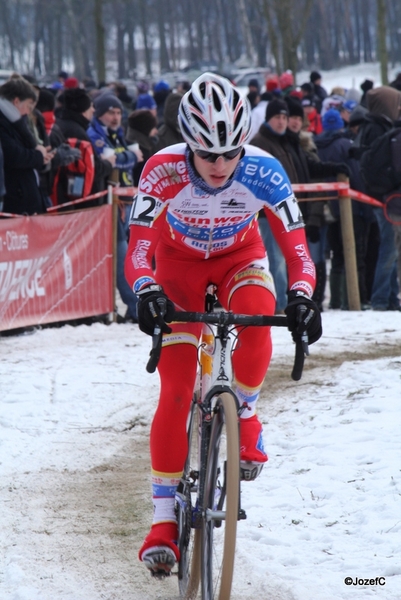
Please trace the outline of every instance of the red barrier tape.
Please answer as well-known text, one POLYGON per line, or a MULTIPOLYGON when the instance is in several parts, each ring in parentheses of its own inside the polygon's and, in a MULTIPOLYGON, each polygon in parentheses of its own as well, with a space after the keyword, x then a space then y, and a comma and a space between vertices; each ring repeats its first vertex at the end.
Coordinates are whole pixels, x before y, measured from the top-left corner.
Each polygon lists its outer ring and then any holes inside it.
MULTIPOLYGON (((352 190, 346 182, 330 182, 327 183, 292 184, 292 188, 295 193, 300 192, 309 192, 338 191, 338 198, 345 197, 349 197, 370 205, 383 208, 383 203, 359 191, 352 190)), ((48 208, 47 211, 49 213, 57 210, 63 207, 74 205, 107 195, 107 191, 103 191, 95 194, 66 203, 48 208)), ((120 188, 116 186, 113 190, 113 196, 128 196, 133 197, 137 192, 139 188, 133 187, 120 188)), ((0 212, 0 217, 20 217, 21 215, 0 212)), ((301 201, 306 201, 320 200, 323 198, 306 198, 301 201)))
MULTIPOLYGON (((295 193, 300 192, 310 192, 333 191, 338 191, 338 197, 349 197, 371 205, 383 208, 383 203, 359 191, 352 190, 346 182, 330 182, 328 183, 293 184, 292 185, 293 190, 295 193)), ((312 198, 308 199, 307 200, 315 200, 312 198)))

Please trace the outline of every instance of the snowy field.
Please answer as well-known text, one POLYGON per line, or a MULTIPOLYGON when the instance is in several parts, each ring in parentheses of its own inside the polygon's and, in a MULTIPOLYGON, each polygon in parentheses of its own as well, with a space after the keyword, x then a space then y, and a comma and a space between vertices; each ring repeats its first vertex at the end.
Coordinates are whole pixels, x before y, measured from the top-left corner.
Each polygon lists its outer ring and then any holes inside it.
MULTIPOLYGON (((145 373, 150 340, 134 324, 85 326, 38 330, 34 334, 0 338, 0 500, 2 508, 0 535, 0 598, 6 600, 139 600, 177 598, 175 577, 161 583, 153 581, 136 556, 151 519, 148 447, 149 428, 158 393, 158 376, 145 373)), ((323 312, 324 337, 312 347, 302 380, 298 384, 289 379, 294 348, 287 330, 274 329, 274 356, 259 406, 270 460, 258 480, 243 485, 243 503, 249 519, 239 524, 233 599, 291 600, 400 599, 401 595, 400 427, 401 415, 401 312, 323 312), (344 585, 344 578, 375 580, 375 585, 344 585)))

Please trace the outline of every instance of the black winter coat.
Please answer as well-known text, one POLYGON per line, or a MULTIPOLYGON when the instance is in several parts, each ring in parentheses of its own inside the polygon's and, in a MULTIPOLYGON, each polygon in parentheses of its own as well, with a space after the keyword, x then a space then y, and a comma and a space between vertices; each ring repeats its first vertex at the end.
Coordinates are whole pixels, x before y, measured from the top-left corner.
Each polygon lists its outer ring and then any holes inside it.
MULTIPOLYGON (((352 141, 344 135, 343 131, 327 131, 314 138, 319 157, 323 161, 341 162, 347 164, 350 169, 350 187, 356 191, 366 192, 360 173, 358 160, 349 157, 349 151, 352 146, 352 141)), ((352 203, 353 214, 359 216, 368 221, 374 220, 372 209, 369 205, 353 200, 352 203)), ((338 201, 332 201, 330 205, 335 218, 339 217, 338 201)))
POLYGON ((42 152, 35 149, 35 142, 23 118, 12 124, 0 110, 0 139, 2 144, 4 156, 4 177, 6 192, 4 198, 4 212, 31 215, 45 212, 45 206, 44 199, 38 185, 38 173, 44 165, 42 152))
MULTIPOLYGON (((86 131, 91 123, 82 115, 73 111, 64 109, 60 111, 60 116, 55 120, 65 138, 74 138, 87 141, 92 143, 86 131)), ((110 162, 100 158, 94 148, 94 159, 95 171, 94 180, 91 191, 92 194, 105 190, 107 187, 107 179, 110 175, 113 169, 110 162)), ((95 204, 102 204, 104 200, 101 200, 95 204)))

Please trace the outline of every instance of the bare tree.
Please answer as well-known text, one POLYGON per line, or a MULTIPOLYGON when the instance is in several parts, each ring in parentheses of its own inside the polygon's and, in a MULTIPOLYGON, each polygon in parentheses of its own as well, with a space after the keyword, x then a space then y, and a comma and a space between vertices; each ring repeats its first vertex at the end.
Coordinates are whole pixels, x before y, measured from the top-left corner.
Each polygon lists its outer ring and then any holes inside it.
POLYGON ((383 86, 388 84, 388 56, 386 44, 386 5, 385 0, 376 0, 377 4, 377 26, 378 48, 378 56, 380 63, 381 77, 383 86))

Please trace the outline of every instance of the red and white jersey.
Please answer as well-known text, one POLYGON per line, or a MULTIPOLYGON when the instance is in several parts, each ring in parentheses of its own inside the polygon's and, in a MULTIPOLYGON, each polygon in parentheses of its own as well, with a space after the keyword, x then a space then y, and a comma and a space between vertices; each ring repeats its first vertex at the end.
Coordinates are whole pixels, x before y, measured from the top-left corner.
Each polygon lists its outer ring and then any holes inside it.
POLYGON ((185 257, 202 261, 239 251, 260 241, 257 217, 260 210, 264 210, 287 263, 290 289, 301 289, 311 297, 315 282, 315 268, 307 248, 302 217, 288 177, 279 161, 261 149, 247 145, 232 177, 225 185, 219 188, 209 187, 199 176, 192 165, 188 147, 183 143, 166 148, 151 157, 146 163, 139 183, 138 194, 134 200, 130 220, 130 239, 125 268, 127 280, 136 292, 155 279, 152 267, 152 260, 156 250, 164 257, 185 257))

